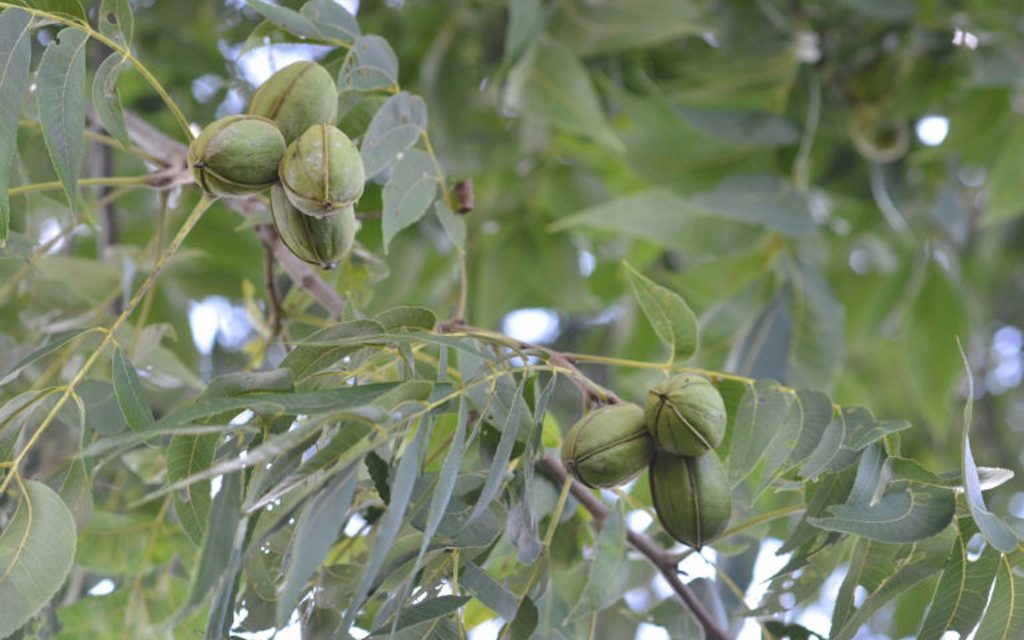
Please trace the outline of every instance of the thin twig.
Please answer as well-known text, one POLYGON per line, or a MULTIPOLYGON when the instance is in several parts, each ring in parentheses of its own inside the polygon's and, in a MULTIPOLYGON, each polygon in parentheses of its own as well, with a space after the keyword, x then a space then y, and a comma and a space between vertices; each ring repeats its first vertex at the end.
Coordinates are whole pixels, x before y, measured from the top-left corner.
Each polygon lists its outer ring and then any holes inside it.
POLYGON ((308 264, 297 258, 280 240, 279 236, 273 228, 266 226, 256 227, 256 232, 262 241, 270 246, 274 257, 278 263, 295 283, 299 287, 311 295, 328 313, 332 319, 339 320, 346 306, 346 298, 340 294, 332 287, 308 264))
POLYGON ((264 250, 264 275, 267 294, 268 312, 268 321, 271 331, 270 341, 276 339, 281 330, 283 312, 274 277, 274 261, 273 242, 269 235, 261 232, 259 236, 264 250))
MULTIPOLYGON (((712 640, 729 640, 729 635, 717 622, 700 601, 696 594, 685 584, 679 578, 674 560, 662 547, 643 534, 627 529, 627 542, 646 557, 663 576, 674 591, 699 621, 705 632, 706 637, 712 640)), ((571 489, 571 493, 584 508, 592 515, 594 526, 599 529, 609 514, 609 509, 583 485, 573 479, 571 489)), ((558 484, 564 483, 568 475, 566 469, 558 459, 546 454, 537 465, 558 484)))

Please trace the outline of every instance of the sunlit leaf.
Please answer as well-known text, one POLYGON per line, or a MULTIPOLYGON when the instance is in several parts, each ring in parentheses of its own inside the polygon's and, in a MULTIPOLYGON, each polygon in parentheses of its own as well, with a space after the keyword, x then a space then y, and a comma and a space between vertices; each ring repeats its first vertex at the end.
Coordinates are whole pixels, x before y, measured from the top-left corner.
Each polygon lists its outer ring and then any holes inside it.
POLYGON ((945 533, 920 543, 900 545, 885 544, 863 539, 858 542, 851 559, 849 569, 838 596, 832 622, 831 640, 850 640, 856 633, 879 609, 896 596, 942 570, 947 560, 949 550, 955 536, 950 528, 945 533), (867 596, 857 607, 853 606, 854 591, 857 586, 865 588, 867 596))
POLYGON ((926 616, 917 635, 917 640, 939 640, 946 631, 957 631, 963 638, 976 626, 983 613, 1000 561, 1000 555, 991 547, 986 547, 977 559, 970 560, 967 546, 973 527, 967 530, 961 529, 954 543, 950 559, 939 579, 926 616))
POLYGON ((633 294, 658 337, 671 348, 675 357, 683 361, 692 357, 699 347, 699 326, 695 315, 686 303, 678 294, 653 282, 627 263, 623 261, 623 268, 633 294))
POLYGON ((404 152, 414 145, 426 130, 427 122, 426 106, 422 98, 403 91, 392 96, 383 104, 374 116, 363 138, 361 152, 365 170, 367 177, 373 177, 389 166, 404 152))
POLYGON ((393 239, 398 232, 420 220, 426 213, 436 196, 438 176, 432 160, 428 154, 417 149, 412 149, 405 152, 393 166, 390 177, 384 187, 382 196, 383 202, 383 232, 385 252, 393 239))
POLYGON ((1024 553, 1018 550, 999 558, 994 585, 987 607, 974 636, 975 640, 1009 640, 1020 637, 1024 630, 1024 578, 1020 573, 1020 568, 1024 562, 1024 553))
POLYGON ((965 498, 970 512, 980 531, 988 543, 1003 553, 1009 553, 1016 550, 1020 541, 1015 533, 1002 518, 988 509, 983 496, 978 472, 970 445, 970 433, 973 417, 974 383, 968 360, 961 347, 960 352, 967 381, 967 393, 963 413, 964 425, 961 440, 961 470, 965 491, 965 498))

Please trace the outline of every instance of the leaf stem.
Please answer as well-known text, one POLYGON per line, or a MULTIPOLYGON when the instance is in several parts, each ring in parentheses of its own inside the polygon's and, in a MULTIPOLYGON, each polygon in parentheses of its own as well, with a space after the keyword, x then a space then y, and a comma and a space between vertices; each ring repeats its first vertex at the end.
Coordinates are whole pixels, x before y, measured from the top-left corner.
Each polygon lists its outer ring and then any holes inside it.
MULTIPOLYGON (((79 187, 98 186, 112 187, 125 186, 148 186, 149 176, 144 175, 140 176, 119 176, 79 179, 77 183, 79 187)), ((63 183, 58 181, 51 181, 11 187, 8 191, 9 195, 58 190, 63 189, 63 183)))

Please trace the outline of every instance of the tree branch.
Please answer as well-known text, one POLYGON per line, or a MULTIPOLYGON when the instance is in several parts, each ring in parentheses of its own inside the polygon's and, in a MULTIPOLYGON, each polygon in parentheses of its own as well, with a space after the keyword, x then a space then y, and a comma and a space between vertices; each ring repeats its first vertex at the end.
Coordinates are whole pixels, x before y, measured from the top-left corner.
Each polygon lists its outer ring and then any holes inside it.
MULTIPOLYGON (((664 549, 644 534, 627 529, 627 539, 630 545, 646 557, 663 576, 675 592, 697 619, 705 631, 706 637, 712 640, 729 640, 729 634, 721 628, 693 591, 679 579, 675 561, 664 549)), ((610 510, 582 484, 573 480, 570 490, 572 494, 593 517, 595 527, 600 529, 610 510)), ((550 455, 544 455, 537 465, 559 485, 565 482, 567 471, 558 459, 550 455)))

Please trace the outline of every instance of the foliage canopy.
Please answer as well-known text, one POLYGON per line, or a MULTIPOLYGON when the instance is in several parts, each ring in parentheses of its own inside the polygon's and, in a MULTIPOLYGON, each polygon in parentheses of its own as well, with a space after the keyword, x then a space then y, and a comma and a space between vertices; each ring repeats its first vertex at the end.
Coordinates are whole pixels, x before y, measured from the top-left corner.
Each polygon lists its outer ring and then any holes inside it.
POLYGON ((1020 119, 1023 33, 1011 3, 892 0, 705 2, 698 0, 364 2, 355 15, 335 0, 150 2, 122 0, 25 0, 0 4, 0 638, 236 637, 291 626, 309 638, 629 638, 655 624, 674 638, 942 637, 949 630, 983 640, 1024 635, 1024 588, 1018 484, 1022 345, 1019 252, 1024 124, 1020 119), (318 59, 338 84, 338 126, 357 142, 367 178, 355 251, 325 271, 301 262, 279 241, 264 195, 217 199, 201 194, 185 164, 187 144, 205 123, 240 111, 269 72, 297 59, 318 59), (568 479, 556 452, 570 425, 594 406, 641 398, 671 371, 707 375, 724 398, 729 422, 720 448, 734 502, 730 528, 699 553, 673 541, 653 517, 647 480, 598 493, 568 479))

